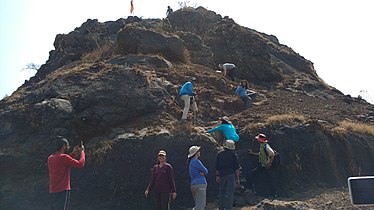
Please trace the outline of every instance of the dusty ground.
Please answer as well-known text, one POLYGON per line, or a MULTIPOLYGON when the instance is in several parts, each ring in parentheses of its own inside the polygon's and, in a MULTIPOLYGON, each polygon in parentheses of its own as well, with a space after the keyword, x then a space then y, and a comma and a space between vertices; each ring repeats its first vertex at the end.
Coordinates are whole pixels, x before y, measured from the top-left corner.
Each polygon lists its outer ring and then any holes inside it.
MULTIPOLYGON (((335 209, 346 210, 350 209, 361 210, 374 209, 374 206, 355 206, 351 204, 349 196, 348 189, 325 189, 315 190, 299 194, 298 196, 294 196, 289 198, 281 198, 274 200, 254 196, 248 192, 248 199, 251 199, 259 204, 255 205, 242 207, 234 207, 234 210, 241 210, 276 209, 314 209, 318 210, 323 209, 335 209)), ((206 210, 217 210, 218 208, 216 203, 208 203, 206 210)))

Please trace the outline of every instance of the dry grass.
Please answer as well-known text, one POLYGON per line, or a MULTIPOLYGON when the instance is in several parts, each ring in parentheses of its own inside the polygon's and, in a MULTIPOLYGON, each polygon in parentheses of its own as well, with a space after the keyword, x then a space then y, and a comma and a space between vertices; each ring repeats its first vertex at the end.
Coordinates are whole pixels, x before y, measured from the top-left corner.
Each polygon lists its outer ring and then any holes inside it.
POLYGON ((107 44, 103 46, 102 46, 91 52, 85 53, 87 54, 82 55, 81 60, 84 62, 94 62, 101 59, 107 55, 109 55, 113 50, 112 51, 112 46, 111 44, 107 44))
POLYGON ((112 150, 114 143, 114 141, 102 141, 95 147, 97 148, 90 150, 93 151, 90 155, 91 159, 95 161, 95 162, 100 164, 104 162, 106 155, 112 150))
POLYGON ((184 62, 187 64, 191 65, 192 64, 191 61, 191 57, 188 49, 185 48, 183 52, 184 62))
POLYGON ((76 62, 78 63, 72 63, 64 66, 54 71, 48 75, 47 76, 44 80, 43 80, 39 82, 44 82, 48 81, 52 82, 57 79, 65 77, 69 75, 78 74, 80 74, 88 69, 93 65, 91 64, 83 63, 83 64, 76 62))
POLYGON ((266 120, 266 124, 270 125, 281 124, 281 123, 286 124, 296 122, 301 123, 305 122, 305 120, 304 116, 296 114, 284 114, 282 115, 275 115, 270 117, 266 120))
POLYGON ((345 120, 345 121, 340 122, 338 126, 332 129, 333 133, 340 134, 350 131, 362 134, 370 135, 374 136, 374 126, 363 123, 359 123, 351 122, 345 120))
POLYGON ((8 96, 3 98, 2 100, 7 101, 5 102, 10 103, 16 101, 20 99, 24 96, 24 92, 25 92, 23 88, 21 89, 20 87, 18 90, 12 93, 12 95, 8 96))

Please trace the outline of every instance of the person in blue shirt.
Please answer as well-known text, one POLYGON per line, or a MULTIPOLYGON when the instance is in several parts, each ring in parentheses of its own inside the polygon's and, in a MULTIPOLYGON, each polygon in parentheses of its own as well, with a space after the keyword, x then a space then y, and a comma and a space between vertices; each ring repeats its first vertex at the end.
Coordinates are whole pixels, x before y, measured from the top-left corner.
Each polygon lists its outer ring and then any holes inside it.
POLYGON ((194 210, 204 210, 204 209, 206 205, 206 195, 207 183, 206 178, 205 178, 208 173, 208 170, 202 163, 199 159, 200 155, 200 148, 202 147, 196 146, 191 146, 189 150, 187 167, 188 167, 189 174, 191 181, 191 190, 193 198, 194 198, 195 204, 194 210))
POLYGON ((258 94, 254 92, 247 94, 248 84, 247 80, 242 80, 240 84, 237 88, 235 92, 245 104, 245 109, 247 109, 251 107, 252 103, 252 101, 256 98, 258 94))
POLYGON ((184 107, 181 121, 184 122, 188 121, 187 120, 187 116, 190 106, 191 99, 193 100, 192 107, 193 111, 197 112, 198 111, 196 101, 194 100, 194 96, 197 94, 193 92, 193 86, 191 82, 186 82, 182 87, 179 92, 180 99, 181 98, 184 102, 184 107))
POLYGON ((226 140, 231 140, 235 142, 237 142, 239 141, 239 137, 237 133, 236 134, 236 130, 232 123, 227 116, 225 116, 219 119, 221 119, 221 124, 218 126, 207 131, 209 133, 211 133, 217 131, 223 131, 223 132, 225 136, 226 140))

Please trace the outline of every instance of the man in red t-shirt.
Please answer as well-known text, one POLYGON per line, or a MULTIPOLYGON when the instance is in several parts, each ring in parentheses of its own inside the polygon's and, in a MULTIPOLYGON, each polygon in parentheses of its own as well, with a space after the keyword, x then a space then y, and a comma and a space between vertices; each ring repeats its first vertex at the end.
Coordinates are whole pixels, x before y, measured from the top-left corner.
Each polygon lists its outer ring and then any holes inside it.
POLYGON ((70 146, 68 140, 62 136, 58 136, 56 140, 56 152, 48 157, 48 161, 49 179, 50 177, 49 186, 49 191, 51 195, 52 199, 52 205, 51 209, 54 210, 60 209, 63 210, 67 210, 68 208, 71 187, 70 186, 70 167, 83 168, 85 164, 85 157, 84 148, 83 144, 74 147, 73 151, 70 155, 66 154, 70 146), (74 158, 78 155, 80 155, 79 161, 74 158))

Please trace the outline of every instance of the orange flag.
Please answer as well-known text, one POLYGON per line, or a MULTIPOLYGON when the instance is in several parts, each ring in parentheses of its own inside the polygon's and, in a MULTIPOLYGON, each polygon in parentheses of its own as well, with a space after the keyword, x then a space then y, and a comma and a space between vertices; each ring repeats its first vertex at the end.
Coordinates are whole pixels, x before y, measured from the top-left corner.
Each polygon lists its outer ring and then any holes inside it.
POLYGON ((130 3, 130 14, 133 14, 134 8, 133 4, 133 0, 131 0, 130 3))

